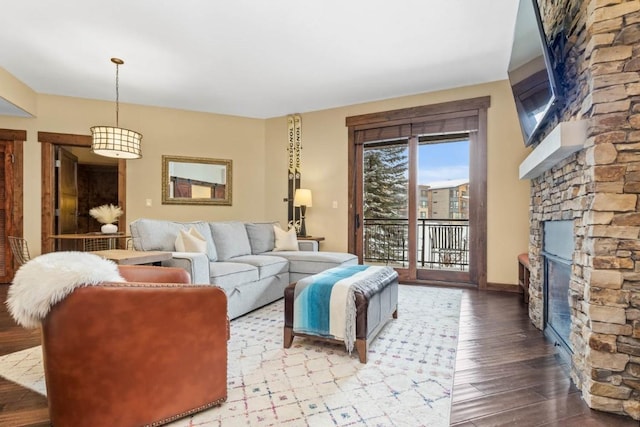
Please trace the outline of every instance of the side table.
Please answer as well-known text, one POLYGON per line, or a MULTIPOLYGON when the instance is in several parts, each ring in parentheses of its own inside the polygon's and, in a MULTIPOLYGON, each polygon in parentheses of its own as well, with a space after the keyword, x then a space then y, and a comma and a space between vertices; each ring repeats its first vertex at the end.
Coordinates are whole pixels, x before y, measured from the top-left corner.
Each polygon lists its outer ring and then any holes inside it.
POLYGON ((325 239, 324 237, 310 236, 297 236, 297 240, 302 240, 315 241, 319 243, 322 241, 326 240, 325 239))

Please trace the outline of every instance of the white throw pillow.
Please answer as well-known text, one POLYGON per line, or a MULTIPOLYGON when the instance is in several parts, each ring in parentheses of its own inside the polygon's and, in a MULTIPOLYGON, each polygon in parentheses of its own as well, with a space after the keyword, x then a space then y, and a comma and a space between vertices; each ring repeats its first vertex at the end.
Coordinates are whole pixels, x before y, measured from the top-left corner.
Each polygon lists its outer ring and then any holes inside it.
POLYGON ((175 242, 176 251, 181 252, 192 252, 207 253, 207 244, 205 239, 193 226, 188 231, 180 230, 175 242))
POLYGON ((294 228, 287 231, 282 230, 279 226, 274 225, 275 241, 275 246, 273 251, 299 251, 296 232, 294 228))

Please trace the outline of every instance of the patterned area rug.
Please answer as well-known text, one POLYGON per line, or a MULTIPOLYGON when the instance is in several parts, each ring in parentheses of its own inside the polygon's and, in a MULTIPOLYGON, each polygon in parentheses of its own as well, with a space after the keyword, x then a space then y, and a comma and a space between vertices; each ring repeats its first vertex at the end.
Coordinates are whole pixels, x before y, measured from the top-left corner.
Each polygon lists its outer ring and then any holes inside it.
MULTIPOLYGON (((283 323, 283 299, 231 322, 231 339, 229 343, 228 400, 221 406, 169 424, 173 427, 222 426, 425 426, 433 427, 448 426, 458 336, 461 290, 417 287, 401 285, 399 293, 399 317, 387 323, 370 347, 367 364, 360 364, 355 350, 350 356, 341 345, 325 343, 314 339, 295 337, 291 349, 282 349, 283 323)), ((40 346, 0 357, 0 375, 45 395, 40 346)))

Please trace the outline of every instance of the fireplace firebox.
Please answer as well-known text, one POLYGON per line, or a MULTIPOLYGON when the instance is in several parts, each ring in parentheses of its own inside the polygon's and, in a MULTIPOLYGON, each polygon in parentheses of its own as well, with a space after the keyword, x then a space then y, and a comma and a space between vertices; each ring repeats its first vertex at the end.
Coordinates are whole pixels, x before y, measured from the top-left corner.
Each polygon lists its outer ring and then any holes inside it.
POLYGON ((573 234, 573 221, 546 221, 544 225, 544 239, 543 243, 544 271, 543 293, 544 303, 544 332, 546 337, 555 343, 559 355, 570 364, 570 358, 573 351, 570 340, 571 320, 571 312, 569 304, 569 292, 571 272, 571 260, 574 249, 573 234))

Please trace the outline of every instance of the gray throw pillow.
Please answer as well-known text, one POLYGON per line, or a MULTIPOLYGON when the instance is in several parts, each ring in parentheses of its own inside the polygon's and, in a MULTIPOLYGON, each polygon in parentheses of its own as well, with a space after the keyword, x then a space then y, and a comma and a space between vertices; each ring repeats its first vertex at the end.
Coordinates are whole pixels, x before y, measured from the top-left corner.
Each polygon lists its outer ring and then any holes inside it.
POLYGON ((208 222, 216 248, 219 261, 225 261, 234 257, 251 254, 251 248, 248 237, 247 232, 243 223, 236 221, 228 222, 208 222))
POLYGON ((251 248, 252 254, 259 254, 273 250, 275 245, 275 238, 273 226, 278 224, 278 222, 269 222, 267 223, 245 223, 245 227, 247 232, 251 248))

